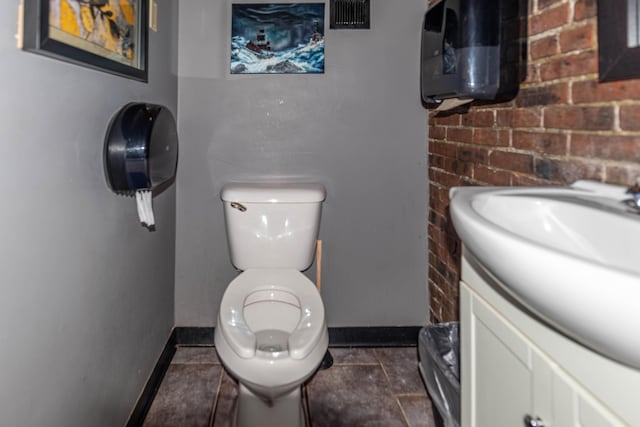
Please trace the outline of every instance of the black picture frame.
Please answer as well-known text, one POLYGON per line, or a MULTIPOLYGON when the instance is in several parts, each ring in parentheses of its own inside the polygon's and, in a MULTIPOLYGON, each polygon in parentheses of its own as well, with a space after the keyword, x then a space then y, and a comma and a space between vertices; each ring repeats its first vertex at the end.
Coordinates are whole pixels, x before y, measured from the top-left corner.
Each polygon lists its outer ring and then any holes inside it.
POLYGON ((249 74, 323 74, 325 70, 325 2, 279 2, 249 3, 239 2, 231 4, 231 24, 230 75, 249 74))
POLYGON ((598 39, 599 51, 598 55, 599 69, 599 81, 604 82, 636 78, 640 78, 640 47, 628 47, 628 4, 627 0, 598 1, 597 11, 598 15, 598 39))
MULTIPOLYGON (((72 3, 80 10, 81 6, 88 8, 83 19, 93 16, 93 26, 100 19, 99 24, 108 30, 113 40, 121 41, 120 51, 127 53, 118 52, 92 45, 78 36, 66 33, 50 26, 50 4, 55 0, 24 0, 23 50, 43 55, 97 70, 144 82, 148 82, 148 0, 136 0, 134 12, 128 15, 133 17, 133 25, 120 26, 113 16, 113 11, 109 16, 110 1, 92 2, 85 0, 65 0, 65 7, 72 3), (114 34, 124 36, 119 39, 115 38, 114 34), (131 58, 126 57, 130 54, 131 58)), ((83 20, 79 25, 85 25, 83 20)))

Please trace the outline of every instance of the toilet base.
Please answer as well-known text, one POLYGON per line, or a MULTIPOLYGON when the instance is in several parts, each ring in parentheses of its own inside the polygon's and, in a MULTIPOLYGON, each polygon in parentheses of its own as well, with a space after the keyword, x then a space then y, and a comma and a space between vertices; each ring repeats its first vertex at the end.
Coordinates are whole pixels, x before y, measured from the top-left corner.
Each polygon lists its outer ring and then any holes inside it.
POLYGON ((272 401, 268 402, 257 396, 240 382, 238 395, 235 407, 233 425, 235 427, 274 426, 283 427, 305 427, 306 423, 302 404, 301 387, 298 387, 291 392, 272 401))

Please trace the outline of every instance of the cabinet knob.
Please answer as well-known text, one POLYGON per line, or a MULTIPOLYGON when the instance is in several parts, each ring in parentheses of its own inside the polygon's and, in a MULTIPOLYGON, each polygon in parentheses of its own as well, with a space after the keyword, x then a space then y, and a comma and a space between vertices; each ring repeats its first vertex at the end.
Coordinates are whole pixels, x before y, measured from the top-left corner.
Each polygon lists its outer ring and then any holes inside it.
POLYGON ((525 427, 545 427, 543 422, 539 417, 535 417, 535 418, 527 414, 524 418, 524 423, 525 427))

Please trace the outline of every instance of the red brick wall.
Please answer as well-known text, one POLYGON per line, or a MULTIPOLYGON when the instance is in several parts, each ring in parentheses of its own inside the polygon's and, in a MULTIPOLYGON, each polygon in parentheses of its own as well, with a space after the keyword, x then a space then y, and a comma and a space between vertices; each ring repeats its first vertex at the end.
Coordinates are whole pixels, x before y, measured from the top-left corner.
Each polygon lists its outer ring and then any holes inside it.
POLYGON ((458 288, 461 245, 450 222, 448 190, 453 186, 468 185, 538 185, 567 184, 581 178, 626 185, 631 184, 640 173, 640 79, 598 84, 596 0, 531 0, 529 4, 527 77, 516 99, 508 103, 471 107, 468 113, 439 117, 429 116, 429 166, 430 206, 428 222, 429 248, 429 278, 431 321, 438 322, 458 319, 458 288))

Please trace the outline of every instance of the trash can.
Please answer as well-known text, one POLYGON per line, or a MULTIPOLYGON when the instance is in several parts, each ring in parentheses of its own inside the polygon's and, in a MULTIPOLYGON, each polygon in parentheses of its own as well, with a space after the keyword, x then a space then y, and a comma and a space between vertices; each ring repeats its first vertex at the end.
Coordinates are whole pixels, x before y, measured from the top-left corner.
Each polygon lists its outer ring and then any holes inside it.
POLYGON ((444 427, 460 427, 460 368, 459 321, 431 325, 421 329, 419 336, 419 354, 420 358, 419 369, 433 403, 444 422, 444 427))

